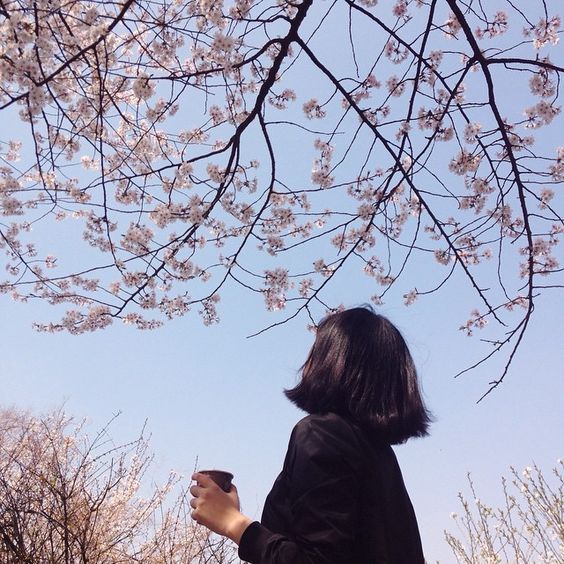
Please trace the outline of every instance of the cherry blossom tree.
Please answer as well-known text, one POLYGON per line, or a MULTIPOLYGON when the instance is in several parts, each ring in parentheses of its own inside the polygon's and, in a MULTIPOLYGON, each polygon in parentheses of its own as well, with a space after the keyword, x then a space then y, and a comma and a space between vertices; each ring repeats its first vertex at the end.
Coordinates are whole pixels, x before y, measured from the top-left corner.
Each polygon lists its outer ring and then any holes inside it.
POLYGON ((190 517, 189 494, 179 483, 179 477, 172 475, 164 486, 151 488, 147 493, 142 491, 143 477, 151 461, 147 440, 142 436, 128 445, 116 445, 109 436, 107 427, 90 440, 83 428, 58 411, 39 418, 17 410, 0 410, 0 561, 4 563, 126 563, 141 562, 149 564, 224 563, 238 561, 233 545, 209 536, 209 531, 194 524, 190 517), (176 499, 172 499, 175 489, 179 490, 176 499))
POLYGON ((466 284, 475 297, 467 319, 457 324, 468 336, 489 324, 483 337, 492 347, 479 363, 505 350, 506 366, 490 389, 501 383, 530 321, 538 294, 563 287, 556 249, 563 226, 553 188, 564 179, 564 148, 553 141, 560 125, 560 79, 564 69, 559 42, 561 23, 555 2, 500 0, 494 6, 475 0, 315 0, 171 0, 108 2, 80 0, 1 0, 0 5, 0 107, 3 117, 0 150, 0 245, 5 253, 5 272, 0 291, 20 302, 38 298, 65 310, 57 321, 36 323, 37 330, 79 333, 103 328, 118 320, 146 330, 195 309, 207 324, 218 322, 221 291, 233 283, 263 297, 267 310, 285 310, 285 320, 303 313, 315 320, 320 310, 339 307, 325 298, 330 283, 343 272, 363 273, 373 279, 373 302, 379 305, 393 288, 409 304, 440 292, 449 284, 466 284), (413 279, 414 265, 426 276, 413 279))

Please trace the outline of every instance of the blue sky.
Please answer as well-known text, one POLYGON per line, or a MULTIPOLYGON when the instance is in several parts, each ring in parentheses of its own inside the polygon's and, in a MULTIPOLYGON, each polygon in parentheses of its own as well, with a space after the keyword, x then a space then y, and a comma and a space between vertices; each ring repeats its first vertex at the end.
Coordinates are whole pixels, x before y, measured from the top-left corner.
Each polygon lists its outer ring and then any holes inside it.
MULTIPOLYGON (((15 304, 3 295, 0 301, 0 376, 1 404, 39 412, 62 406, 79 420, 86 416, 92 433, 104 425, 117 411, 122 413, 110 431, 117 443, 133 439, 145 423, 152 436, 151 444, 156 456, 151 478, 161 481, 172 468, 189 477, 195 465, 228 469, 234 473, 245 513, 258 518, 265 497, 281 466, 291 428, 303 415, 284 398, 282 390, 292 386, 314 338, 302 317, 252 338, 247 336, 282 318, 282 314, 266 313, 261 295, 250 295, 238 287, 224 290, 219 308, 222 321, 218 326, 204 327, 195 312, 151 332, 140 332, 118 323, 99 333, 77 336, 34 333, 31 322, 52 319, 53 311, 42 303, 15 304)), ((428 561, 453 562, 442 531, 454 528, 450 513, 459 510, 457 492, 466 490, 466 473, 471 472, 481 498, 494 504, 501 501, 500 477, 512 465, 519 469, 534 463, 548 470, 563 453, 562 444, 564 381, 562 374, 562 306, 556 290, 538 298, 534 318, 505 382, 482 402, 476 403, 503 368, 502 357, 456 379, 453 375, 479 358, 485 349, 476 336, 468 339, 458 329, 476 303, 460 276, 454 276, 440 293, 420 299, 408 308, 403 305, 402 293, 419 284, 431 285, 425 265, 416 260, 406 273, 413 286, 392 289, 380 311, 400 327, 416 360, 427 401, 436 418, 430 437, 395 448, 418 516, 428 561)), ((340 272, 325 296, 328 302, 354 306, 368 302, 374 291, 374 282, 351 267, 340 272)), ((290 144, 285 156, 290 166, 304 148, 290 144)), ((546 130, 542 142, 556 144, 556 125, 546 130)), ((66 243, 66 254, 77 253, 74 244, 66 243)), ((312 163, 309 157, 299 164, 307 171, 312 163)), ((523 102, 515 95, 515 112, 520 111, 523 102)), ((511 85, 504 83, 502 95, 508 96, 511 85)), ((64 235, 50 234, 53 240, 64 235)))

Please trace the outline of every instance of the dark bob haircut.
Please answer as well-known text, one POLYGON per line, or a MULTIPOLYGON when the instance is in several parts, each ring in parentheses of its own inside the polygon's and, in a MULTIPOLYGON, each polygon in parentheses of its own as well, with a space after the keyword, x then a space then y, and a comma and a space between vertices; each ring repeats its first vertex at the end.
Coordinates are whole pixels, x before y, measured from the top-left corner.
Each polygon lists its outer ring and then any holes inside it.
POLYGON ((380 439, 393 444, 405 442, 408 438, 426 436, 431 417, 424 404, 419 387, 416 369, 406 343, 397 328, 384 317, 375 313, 366 306, 347 310, 330 315, 319 324, 315 341, 307 359, 301 369, 301 381, 293 388, 285 391, 286 396, 300 408, 311 414, 334 412, 348 418, 377 435, 380 439))

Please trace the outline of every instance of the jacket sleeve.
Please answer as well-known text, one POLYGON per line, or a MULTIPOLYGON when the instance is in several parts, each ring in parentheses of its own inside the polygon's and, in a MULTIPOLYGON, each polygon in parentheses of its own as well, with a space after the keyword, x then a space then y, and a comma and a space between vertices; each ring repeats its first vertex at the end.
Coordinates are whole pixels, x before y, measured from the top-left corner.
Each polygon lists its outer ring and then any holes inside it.
POLYGON ((284 470, 287 475, 288 499, 292 520, 290 533, 283 535, 272 532, 258 522, 251 524, 244 533, 240 543, 239 557, 253 564, 342 564, 355 562, 355 535, 358 531, 358 524, 362 457, 358 438, 347 423, 336 416, 308 416, 295 427, 290 442, 284 470))

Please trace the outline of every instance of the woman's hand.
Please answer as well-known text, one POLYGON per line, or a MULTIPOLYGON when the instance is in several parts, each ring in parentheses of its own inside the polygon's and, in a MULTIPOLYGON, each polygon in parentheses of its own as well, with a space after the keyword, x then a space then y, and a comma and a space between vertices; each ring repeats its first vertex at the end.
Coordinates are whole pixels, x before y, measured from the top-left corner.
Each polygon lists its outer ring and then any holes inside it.
POLYGON ((194 496, 190 503, 193 510, 191 515, 194 520, 221 535, 229 538, 238 544, 244 531, 252 521, 240 512, 240 503, 236 488, 232 484, 230 492, 223 491, 208 475, 196 473, 191 478, 197 482, 190 489, 190 493, 194 496))

